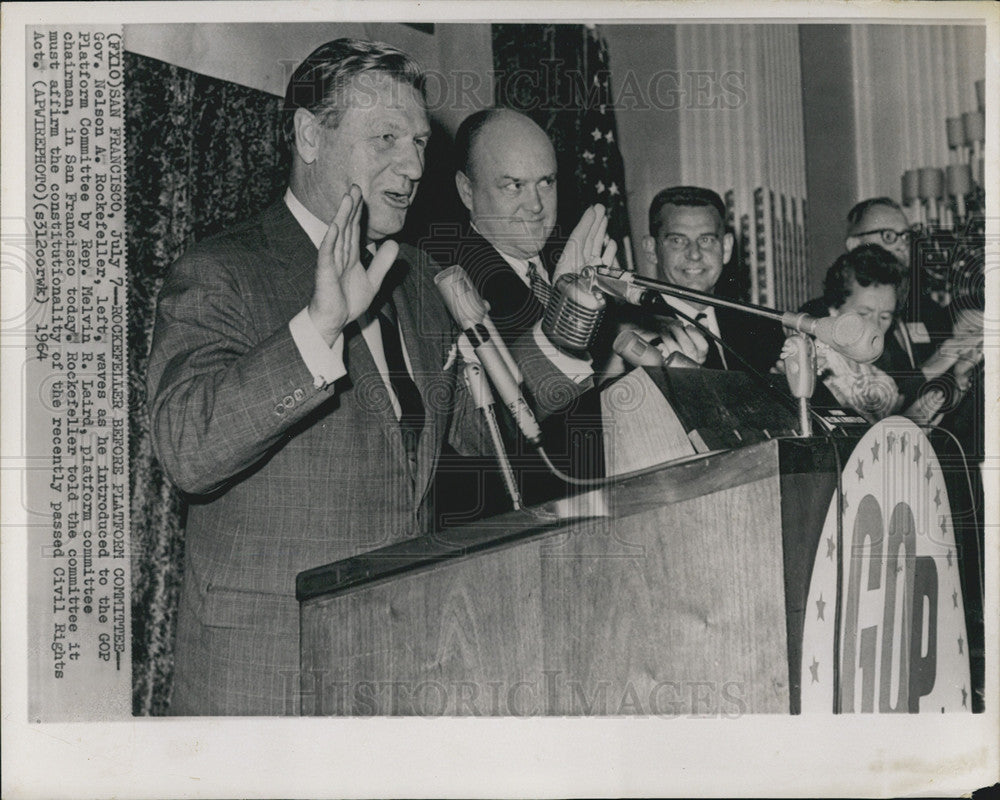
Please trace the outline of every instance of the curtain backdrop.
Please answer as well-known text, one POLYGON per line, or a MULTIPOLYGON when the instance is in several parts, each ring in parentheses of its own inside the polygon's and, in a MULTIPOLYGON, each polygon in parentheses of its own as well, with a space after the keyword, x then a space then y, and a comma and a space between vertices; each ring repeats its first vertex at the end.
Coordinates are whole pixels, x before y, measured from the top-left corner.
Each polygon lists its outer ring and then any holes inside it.
POLYGON ((527 114, 547 132, 556 149, 560 179, 558 191, 559 228, 563 235, 568 235, 587 206, 600 201, 610 210, 609 234, 619 243, 619 260, 623 265, 632 263, 624 253, 630 225, 626 200, 624 166, 619 148, 607 47, 596 26, 559 25, 494 24, 493 29, 494 93, 496 105, 515 109, 527 114))
POLYGON ((281 195, 287 173, 287 152, 280 140, 280 99, 269 94, 210 78, 149 58, 125 52, 126 85, 128 289, 129 295, 128 340, 130 403, 130 489, 131 493, 133 714, 163 714, 169 699, 176 609, 183 566, 184 500, 172 489, 152 451, 146 405, 145 376, 157 295, 169 265, 193 243, 257 212, 281 195))

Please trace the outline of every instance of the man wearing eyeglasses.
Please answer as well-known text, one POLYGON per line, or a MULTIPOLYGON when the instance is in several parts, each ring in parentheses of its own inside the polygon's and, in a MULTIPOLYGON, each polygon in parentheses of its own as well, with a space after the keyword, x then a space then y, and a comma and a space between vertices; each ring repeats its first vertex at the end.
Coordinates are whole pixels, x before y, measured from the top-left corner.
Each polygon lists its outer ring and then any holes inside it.
MULTIPOLYGON (((847 223, 846 251, 852 251, 864 245, 875 244, 887 250, 895 259, 899 266, 901 275, 908 276, 910 272, 912 235, 908 221, 901 207, 889 197, 875 197, 860 201, 848 212, 847 223)), ((927 330, 922 322, 915 322, 910 325, 903 324, 900 319, 895 319, 891 329, 886 335, 885 349, 878 363, 881 368, 892 374, 916 370, 920 362, 930 356, 933 351, 927 330)), ((898 304, 901 310, 909 301, 908 295, 912 281, 907 279, 902 282, 901 289, 903 296, 898 304)))
MULTIPOLYGON (((725 229, 725 204, 717 193, 707 188, 688 186, 678 186, 663 190, 654 197, 649 210, 650 235, 643 240, 643 249, 648 260, 655 268, 658 279, 705 293, 714 293, 725 266, 732 254, 735 237, 725 229)), ((712 339, 704 349, 703 364, 706 368, 767 372, 778 358, 784 339, 780 325, 739 312, 666 296, 667 303, 678 313, 679 319, 692 318, 724 342, 725 346, 712 339)))
POLYGON ((862 201, 855 205, 848 214, 848 226, 846 248, 849 252, 864 244, 878 244, 890 252, 907 272, 910 266, 910 248, 912 237, 908 221, 900 206, 889 197, 877 197, 862 201))
MULTIPOLYGON (((903 287, 910 286, 910 296, 900 303, 901 310, 909 303, 911 322, 897 317, 885 339, 885 350, 876 365, 894 377, 904 397, 912 402, 927 382, 950 372, 958 387, 958 397, 968 388, 969 374, 981 358, 982 346, 982 329, 975 314, 960 312, 958 324, 953 325, 948 313, 930 303, 921 304, 913 292, 917 287, 911 276, 909 281, 903 281, 903 287), (933 333, 938 341, 932 343, 933 333)), ((910 275, 912 234, 907 219, 900 206, 889 197, 875 197, 859 202, 849 211, 846 247, 849 252, 868 244, 877 244, 894 256, 903 275, 910 275)))

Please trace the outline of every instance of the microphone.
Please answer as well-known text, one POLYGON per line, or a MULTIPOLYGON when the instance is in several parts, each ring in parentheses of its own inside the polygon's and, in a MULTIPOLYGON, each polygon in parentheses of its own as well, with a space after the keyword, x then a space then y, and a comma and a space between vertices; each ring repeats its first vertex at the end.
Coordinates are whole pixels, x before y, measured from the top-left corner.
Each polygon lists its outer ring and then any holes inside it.
POLYGON ((636 367, 662 367, 665 363, 665 359, 661 352, 652 344, 643 339, 633 330, 623 330, 615 339, 612 346, 614 351, 630 364, 636 367))
POLYGON ((586 275, 566 274, 558 279, 552 290, 542 321, 542 331, 557 347, 574 352, 587 351, 593 342, 605 312, 607 302, 602 291, 586 275))
POLYGON ((461 266, 455 265, 439 272, 433 279, 450 313, 467 337, 498 393, 525 437, 536 447, 540 445, 541 433, 539 426, 519 387, 521 376, 514 361, 488 316, 489 306, 482 298, 461 266))
POLYGON ((681 352, 676 351, 665 357, 656 345, 661 340, 657 339, 646 341, 633 330, 624 330, 617 336, 612 346, 614 351, 630 364, 636 367, 663 367, 700 369, 701 365, 681 352))
POLYGON ((882 334, 877 327, 867 322, 854 312, 845 312, 836 316, 818 318, 802 313, 784 312, 781 319, 782 324, 797 331, 811 335, 843 355, 860 363, 872 363, 882 354, 884 343, 882 334))

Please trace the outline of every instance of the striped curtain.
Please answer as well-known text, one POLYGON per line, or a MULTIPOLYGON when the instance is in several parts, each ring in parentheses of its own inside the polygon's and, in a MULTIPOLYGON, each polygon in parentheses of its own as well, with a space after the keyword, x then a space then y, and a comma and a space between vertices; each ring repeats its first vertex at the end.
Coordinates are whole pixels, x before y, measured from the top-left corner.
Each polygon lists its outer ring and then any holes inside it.
POLYGON ((168 704, 172 673, 175 618, 183 567, 183 500, 170 485, 152 451, 146 404, 145 377, 157 295, 170 264, 194 242, 248 217, 272 202, 284 188, 288 157, 280 143, 279 97, 203 76, 153 59, 127 52, 125 56, 127 167, 128 350, 130 397, 130 448, 133 714, 163 714, 168 704))
POLYGON ((855 93, 857 198, 886 195, 901 200, 901 175, 908 169, 923 167, 944 167, 949 161, 946 119, 977 108, 975 82, 985 77, 985 30, 984 26, 912 25, 853 25, 851 31, 855 93))

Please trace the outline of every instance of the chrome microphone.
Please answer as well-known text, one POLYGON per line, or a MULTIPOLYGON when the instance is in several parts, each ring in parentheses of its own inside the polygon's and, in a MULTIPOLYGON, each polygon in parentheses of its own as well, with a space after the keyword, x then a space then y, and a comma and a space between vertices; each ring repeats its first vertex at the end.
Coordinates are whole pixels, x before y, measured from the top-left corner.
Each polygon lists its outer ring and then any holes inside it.
POLYGON ((607 306, 607 302, 602 291, 586 276, 566 273, 557 280, 552 290, 542 321, 542 331, 557 347, 574 352, 587 351, 593 342, 607 306))

